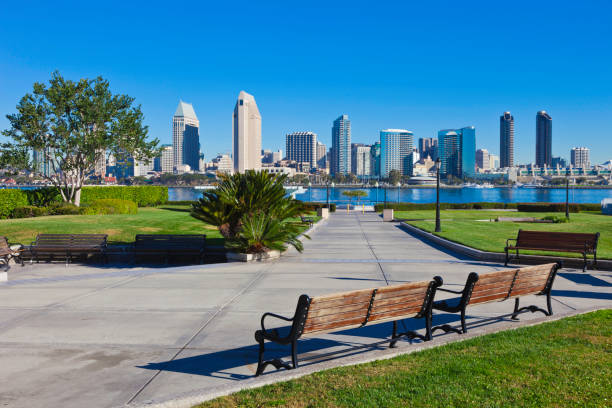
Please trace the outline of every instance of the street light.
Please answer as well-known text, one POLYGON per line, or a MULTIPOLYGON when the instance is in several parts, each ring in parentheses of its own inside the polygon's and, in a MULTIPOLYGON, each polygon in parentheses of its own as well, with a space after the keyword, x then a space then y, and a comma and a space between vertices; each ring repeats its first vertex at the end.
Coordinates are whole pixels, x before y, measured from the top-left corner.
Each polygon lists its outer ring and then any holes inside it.
POLYGON ((569 175, 566 174, 566 195, 565 214, 566 218, 568 221, 570 217, 569 212, 569 175))
POLYGON ((401 183, 399 182, 396 183, 397 189, 397 201, 399 204, 400 200, 400 189, 401 183))
POLYGON ((326 186, 327 199, 326 197, 327 205, 328 210, 330 205, 329 200, 329 193, 330 181, 328 178, 326 186))
POLYGON ((376 204, 378 204, 379 200, 379 185, 378 181, 375 182, 376 192, 376 204))
POLYGON ((312 202, 312 184, 309 180, 308 184, 309 190, 309 202, 312 202))
POLYGON ((436 180, 437 180, 436 187, 436 221, 435 232, 439 232, 441 231, 440 222, 440 200, 439 196, 440 188, 440 174, 441 162, 439 158, 436 159, 435 166, 437 175, 436 180))

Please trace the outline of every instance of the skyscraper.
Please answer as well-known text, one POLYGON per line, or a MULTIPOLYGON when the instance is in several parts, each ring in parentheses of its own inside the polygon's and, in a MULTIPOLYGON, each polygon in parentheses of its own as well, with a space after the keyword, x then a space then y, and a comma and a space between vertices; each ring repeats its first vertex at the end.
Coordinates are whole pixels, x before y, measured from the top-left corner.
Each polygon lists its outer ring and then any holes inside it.
POLYGON ((372 145, 370 150, 371 156, 370 162, 371 164, 371 170, 370 172, 372 176, 379 177, 380 175, 380 165, 381 149, 381 145, 379 140, 372 145))
POLYGON ((575 147, 571 149, 571 163, 573 167, 585 169, 590 167, 589 149, 585 147, 575 147))
POLYGON ((159 172, 166 173, 172 173, 174 164, 173 155, 173 146, 171 145, 165 144, 161 146, 161 151, 160 155, 154 159, 154 170, 159 172))
POLYGON ((363 177, 362 178, 371 176, 371 163, 370 159, 371 147, 363 144, 352 144, 351 149, 351 155, 352 163, 351 167, 352 173, 359 177, 363 177))
POLYGON ((425 158, 429 156, 432 160, 436 160, 438 156, 437 153, 438 143, 437 139, 433 138, 419 138, 419 142, 418 151, 421 158, 425 158))
POLYGON ((317 168, 322 169, 327 169, 328 166, 327 161, 327 149, 326 145, 318 141, 317 142, 317 168))
POLYGON ((510 112, 503 112, 505 113, 500 118, 500 168, 514 167, 514 119, 510 112))
POLYGON ((294 132, 286 135, 286 148, 287 160, 294 161, 298 163, 309 163, 311 169, 316 168, 317 166, 317 135, 312 132, 294 132))
POLYGON ((199 164, 199 121, 191 104, 180 101, 173 117, 173 169, 176 173, 184 171, 185 165, 189 165, 191 169, 197 171, 199 164))
POLYGON ((397 170, 403 175, 409 176, 412 172, 413 131, 401 129, 385 129, 380 131, 380 176, 387 179, 391 170, 397 170))
POLYGON ((350 121, 347 115, 342 115, 333 122, 332 133, 332 175, 342 174, 343 176, 351 172, 351 136, 350 121))
POLYGON ((485 170, 489 170, 491 168, 491 164, 490 155, 487 149, 480 149, 476 150, 476 166, 481 169, 485 170))
POLYGON ((551 167, 552 163, 552 117, 545 111, 538 111, 536 118, 536 156, 535 163, 537 167, 542 167, 546 166, 551 167))
POLYGON ((257 105, 253 96, 241 90, 235 106, 233 116, 233 149, 234 171, 242 173, 246 170, 261 170, 261 117, 257 105))
POLYGON ((438 132, 438 145, 439 155, 441 162, 441 174, 447 176, 451 175, 460 178, 475 176, 475 126, 454 129, 442 130, 438 132))

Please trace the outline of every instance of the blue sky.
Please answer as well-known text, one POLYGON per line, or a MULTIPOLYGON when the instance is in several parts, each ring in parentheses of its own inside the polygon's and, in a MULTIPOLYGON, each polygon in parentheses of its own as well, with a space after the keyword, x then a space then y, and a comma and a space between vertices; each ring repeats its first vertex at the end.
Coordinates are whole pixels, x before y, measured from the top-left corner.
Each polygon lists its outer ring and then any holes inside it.
POLYGON ((231 114, 240 89, 255 95, 263 120, 263 148, 283 149, 286 132, 312 130, 329 146, 332 120, 346 112, 352 121, 352 141, 374 143, 381 128, 404 128, 415 131, 415 138, 435 136, 440 129, 474 125, 477 129, 477 146, 499 152, 499 115, 509 109, 515 117, 515 157, 520 163, 533 162, 535 151, 535 115, 538 110, 547 110, 553 118, 553 154, 569 158, 569 149, 578 144, 591 148, 593 163, 612 159, 612 23, 612 3, 604 1, 424 2, 240 2, 39 2, 4 3, 0 17, 0 129, 8 127, 5 115, 14 111, 18 99, 31 90, 33 81, 46 81, 55 69, 71 79, 101 75, 109 80, 114 91, 132 95, 141 104, 152 136, 168 144, 171 139, 171 117, 180 99, 192 103, 200 121, 201 145, 207 159, 231 149, 231 114))

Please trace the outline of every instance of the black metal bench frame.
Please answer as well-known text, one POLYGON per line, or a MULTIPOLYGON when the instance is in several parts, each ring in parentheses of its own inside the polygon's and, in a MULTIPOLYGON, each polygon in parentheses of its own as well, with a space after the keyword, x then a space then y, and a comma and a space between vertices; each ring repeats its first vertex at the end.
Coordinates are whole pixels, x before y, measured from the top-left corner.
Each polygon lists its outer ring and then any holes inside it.
MULTIPOLYGON (((505 266, 507 266, 511 259, 509 253, 510 249, 515 251, 515 260, 519 261, 519 249, 526 250, 532 250, 550 252, 557 252, 580 253, 583 257, 583 272, 587 272, 588 262, 587 255, 592 253, 593 257, 592 269, 597 269, 597 249, 600 233, 595 233, 595 241, 593 246, 589 245, 589 242, 584 242, 584 251, 572 251, 560 248, 542 248, 520 245, 518 241, 522 230, 518 230, 517 238, 510 238, 506 240, 505 255, 505 266), (509 244, 512 240, 516 243, 513 247, 509 244)), ((546 231, 537 231, 541 233, 546 231)), ((554 234, 554 232, 549 232, 550 234, 554 234)))
POLYGON ((303 223, 308 223, 311 228, 314 223, 314 219, 313 217, 305 216, 300 216, 302 224, 303 223))
POLYGON ((192 255, 198 258, 200 264, 202 263, 205 255, 206 243, 206 234, 201 234, 137 234, 132 249, 132 259, 134 263, 138 255, 149 255, 155 252, 165 258, 165 263, 168 264, 170 255, 192 255), (163 244, 172 242, 173 240, 178 241, 183 241, 188 238, 189 243, 201 243, 201 247, 196 248, 195 245, 189 248, 171 247, 164 248, 163 244), (167 238, 164 240, 152 240, 153 237, 159 238, 162 237, 167 238))
MULTIPOLYGON (((264 313, 260 320, 261 329, 256 331, 254 335, 255 339, 259 345, 258 364, 255 376, 260 376, 268 365, 272 365, 276 368, 294 369, 298 367, 297 346, 298 339, 302 336, 312 298, 304 294, 299 297, 294 316, 290 318, 273 313, 264 313), (265 340, 282 345, 291 345, 291 352, 292 360, 291 364, 280 359, 264 360, 265 340), (288 334, 284 337, 280 335, 277 329, 266 329, 264 322, 267 316, 291 323, 291 327, 288 334)), ((413 331, 398 333, 397 328, 397 320, 393 322, 393 329, 390 341, 389 347, 393 348, 400 338, 407 337, 411 339, 418 338, 424 341, 432 340, 432 307, 436 289, 443 284, 442 277, 436 276, 429 284, 419 313, 412 317, 416 319, 425 318, 426 322, 426 334, 422 335, 413 331)), ((372 289, 370 304, 364 321, 360 327, 365 326, 368 322, 377 289, 372 289)), ((342 326, 338 327, 338 331, 343 330, 342 326)), ((372 324, 378 324, 375 320, 372 324)), ((380 323, 388 323, 388 320, 380 323)))
POLYGON ((108 235, 104 234, 38 234, 36 241, 32 242, 27 249, 31 257, 31 263, 35 260, 38 264, 41 258, 46 258, 45 254, 52 261, 56 254, 65 256, 67 266, 70 263, 73 257, 93 254, 100 255, 104 264, 108 263, 107 246, 107 241, 108 235), (60 236, 64 238, 70 238, 70 241, 64 246, 60 247, 56 245, 49 245, 39 242, 40 237, 44 238, 49 236, 60 236), (77 244, 73 243, 74 238, 87 235, 95 236, 103 241, 90 244, 84 244, 80 242, 77 244))
MULTIPOLYGON (((469 304, 475 284, 479 281, 479 275, 472 271, 468 276, 464 289, 460 291, 456 291, 444 288, 438 288, 437 290, 449 293, 461 295, 459 303, 455 306, 447 304, 444 300, 438 301, 433 301, 432 309, 452 313, 460 313, 461 326, 461 330, 455 328, 447 324, 436 326, 432 328, 432 333, 439 329, 445 332, 454 332, 462 334, 467 332, 465 317, 466 309, 469 304)), ((551 301, 551 294, 552 286, 558 270, 562 267, 561 263, 557 263, 550 272, 543 290, 535 295, 538 296, 546 296, 546 301, 547 311, 535 305, 520 307, 520 296, 515 298, 515 303, 513 312, 511 316, 512 320, 518 320, 517 316, 522 313, 529 312, 533 313, 540 312, 547 316, 551 316, 553 313, 551 301)), ((513 285, 512 284, 505 298, 498 300, 503 301, 512 296, 513 285)), ((517 274, 520 269, 517 269, 514 279, 516 279, 517 274)))

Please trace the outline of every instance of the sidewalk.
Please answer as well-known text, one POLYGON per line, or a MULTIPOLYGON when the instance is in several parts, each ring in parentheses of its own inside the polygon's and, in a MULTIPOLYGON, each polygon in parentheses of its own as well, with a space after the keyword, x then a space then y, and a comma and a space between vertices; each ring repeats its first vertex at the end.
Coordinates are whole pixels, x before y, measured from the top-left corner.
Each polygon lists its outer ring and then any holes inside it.
MULTIPOLYGON (((312 233, 302 254, 292 250, 278 261, 254 264, 235 263, 160 269, 91 267, 37 264, 11 270, 8 284, 0 286, 0 403, 10 407, 46 407, 117 406, 165 400, 175 395, 197 391, 206 393, 252 381, 256 365, 257 349, 253 336, 262 313, 270 311, 285 315, 293 313, 298 296, 303 293, 314 296, 333 292, 428 279, 440 274, 447 284, 462 288, 469 271, 486 272, 504 269, 503 264, 475 261, 433 246, 405 232, 396 223, 382 223, 377 214, 337 212, 312 233)), ((390 323, 320 336, 299 342, 300 361, 306 370, 340 363, 340 357, 371 359, 385 354, 390 323)), ((553 308, 556 314, 599 306, 612 307, 612 273, 595 271, 585 274, 571 270, 562 270, 554 285, 553 308)), ((512 311, 511 301, 479 306, 468 310, 468 327, 475 332, 516 325, 500 315, 512 311)), ((271 346, 271 355, 288 356, 287 348, 271 346)), ((433 323, 456 322, 456 316, 437 316, 433 323)), ((414 349, 407 341, 398 343, 398 351, 414 349)), ((422 322, 408 322, 407 327, 422 330, 422 322)), ((459 339, 456 334, 437 334, 437 338, 459 339)), ((523 314, 522 320, 539 319, 539 315, 523 314)))

